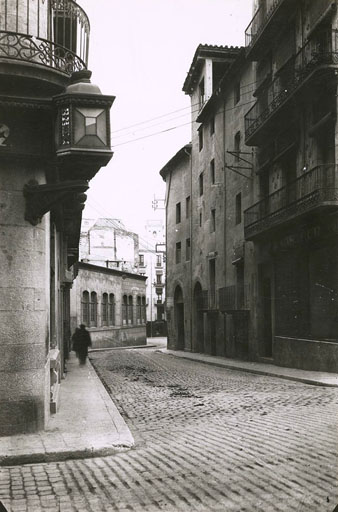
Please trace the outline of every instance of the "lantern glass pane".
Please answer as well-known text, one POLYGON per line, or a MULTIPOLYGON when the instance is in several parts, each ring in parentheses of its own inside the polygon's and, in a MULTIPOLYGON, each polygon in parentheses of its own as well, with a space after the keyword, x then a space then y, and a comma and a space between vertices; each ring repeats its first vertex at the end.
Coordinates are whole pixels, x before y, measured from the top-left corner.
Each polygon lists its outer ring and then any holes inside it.
POLYGON ((86 117, 85 120, 85 131, 86 135, 96 135, 97 133, 97 118, 95 117, 86 117))

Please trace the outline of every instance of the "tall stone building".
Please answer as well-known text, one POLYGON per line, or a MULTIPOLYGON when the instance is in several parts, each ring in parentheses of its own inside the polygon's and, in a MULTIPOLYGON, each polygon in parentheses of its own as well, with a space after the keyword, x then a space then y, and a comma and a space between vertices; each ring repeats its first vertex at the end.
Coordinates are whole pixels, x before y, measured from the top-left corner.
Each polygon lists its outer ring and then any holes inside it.
POLYGON ((255 62, 257 100, 245 116, 245 144, 257 147, 257 156, 253 204, 244 212, 245 238, 253 242, 256 256, 257 292, 259 299, 257 306, 257 320, 260 355, 271 358, 278 364, 309 369, 336 371, 338 367, 337 250, 337 220, 338 206, 337 183, 337 149, 336 132, 338 43, 336 2, 322 0, 317 2, 284 2, 260 1, 246 33, 246 53, 248 60, 255 62))
POLYGON ((69 296, 73 278, 72 265, 77 261, 82 211, 88 182, 111 157, 109 111, 114 99, 110 96, 103 96, 99 88, 91 83, 87 65, 90 25, 86 14, 74 0, 1 0, 0 5, 0 280, 0 318, 1 322, 0 357, 0 435, 37 431, 45 427, 51 414, 59 407, 59 391, 69 344, 70 327, 69 318, 69 296))
POLYGON ((175 261, 168 256, 167 306, 170 318, 169 343, 171 347, 270 362, 280 365, 322 371, 338 371, 337 260, 337 215, 338 211, 336 150, 338 40, 336 3, 329 0, 295 2, 288 0, 255 2, 254 16, 246 31, 246 45, 244 49, 204 46, 198 48, 184 85, 184 91, 192 97, 192 143, 190 160, 180 152, 182 157, 170 162, 160 171, 167 184, 167 246, 176 249, 175 261), (191 208, 190 228, 179 213, 189 201, 191 208), (184 251, 191 254, 189 266, 184 251), (192 196, 188 199, 189 182, 192 196))
POLYGON ((248 307, 244 302, 244 233, 242 213, 243 206, 250 203, 252 176, 252 154, 247 155, 244 146, 244 114, 252 99, 252 91, 253 73, 251 64, 246 61, 244 48, 199 45, 182 89, 191 97, 192 125, 192 142, 181 149, 160 172, 167 185, 166 197, 167 219, 167 305, 169 346, 221 355, 248 357, 248 340, 249 332, 248 307))

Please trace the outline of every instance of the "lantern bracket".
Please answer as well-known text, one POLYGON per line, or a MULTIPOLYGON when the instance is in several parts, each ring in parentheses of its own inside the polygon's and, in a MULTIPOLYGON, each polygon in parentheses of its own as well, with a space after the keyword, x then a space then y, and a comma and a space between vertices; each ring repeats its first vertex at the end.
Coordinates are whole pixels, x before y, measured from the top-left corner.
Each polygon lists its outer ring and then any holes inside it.
POLYGON ((72 205, 77 209, 82 210, 87 197, 85 193, 89 187, 87 181, 83 180, 74 180, 51 184, 40 184, 35 180, 30 180, 24 187, 23 193, 26 201, 25 215, 25 219, 34 226, 41 222, 42 217, 48 212, 58 205, 71 201, 72 205))

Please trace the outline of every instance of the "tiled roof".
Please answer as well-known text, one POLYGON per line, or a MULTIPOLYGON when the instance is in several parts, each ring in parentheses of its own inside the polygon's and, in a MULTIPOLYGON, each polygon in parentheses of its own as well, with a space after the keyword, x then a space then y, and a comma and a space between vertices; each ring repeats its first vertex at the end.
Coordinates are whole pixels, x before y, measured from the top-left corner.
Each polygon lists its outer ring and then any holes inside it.
POLYGON ((201 68, 201 61, 205 58, 224 58, 224 62, 235 59, 242 49, 242 47, 236 46, 221 46, 204 44, 200 44, 197 48, 194 55, 192 62, 183 86, 183 91, 188 94, 190 94, 193 84, 201 68))

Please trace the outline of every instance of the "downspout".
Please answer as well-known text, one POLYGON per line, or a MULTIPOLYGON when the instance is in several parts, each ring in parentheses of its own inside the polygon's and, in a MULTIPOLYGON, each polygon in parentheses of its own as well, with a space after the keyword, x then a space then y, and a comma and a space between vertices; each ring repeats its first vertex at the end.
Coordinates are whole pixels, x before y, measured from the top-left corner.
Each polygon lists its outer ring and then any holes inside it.
POLYGON ((192 227, 192 203, 193 199, 192 188, 192 145, 189 153, 185 148, 184 150, 190 160, 190 207, 189 218, 190 222, 189 223, 190 245, 190 351, 193 352, 193 260, 192 262, 193 254, 193 241, 192 232, 193 234, 192 227))

